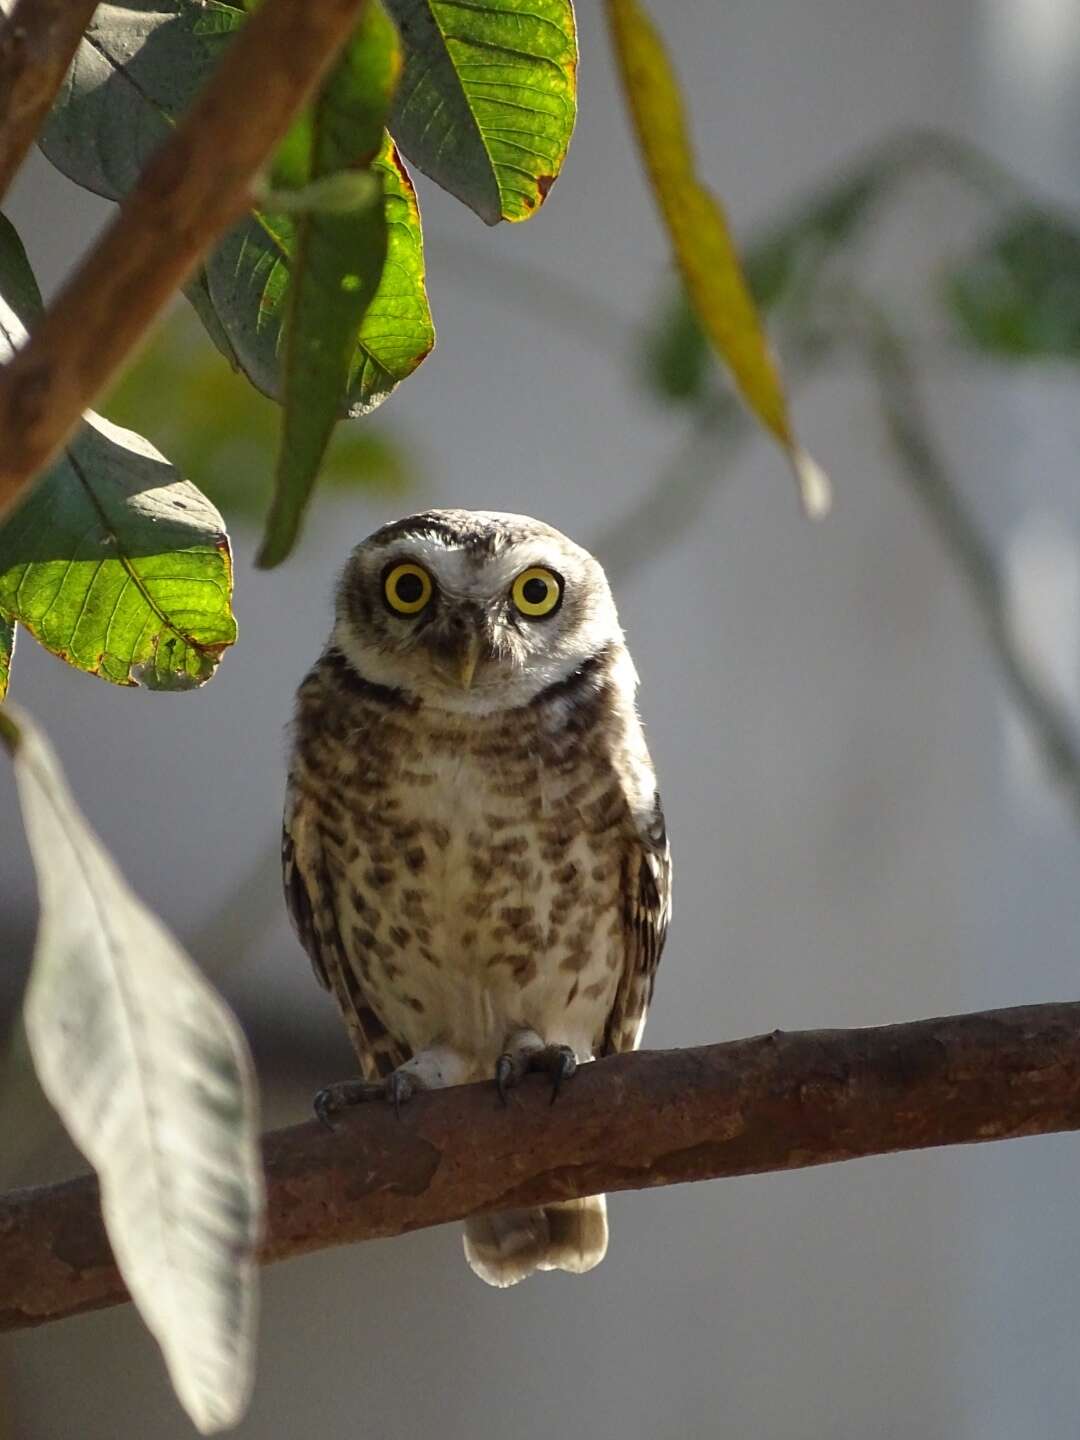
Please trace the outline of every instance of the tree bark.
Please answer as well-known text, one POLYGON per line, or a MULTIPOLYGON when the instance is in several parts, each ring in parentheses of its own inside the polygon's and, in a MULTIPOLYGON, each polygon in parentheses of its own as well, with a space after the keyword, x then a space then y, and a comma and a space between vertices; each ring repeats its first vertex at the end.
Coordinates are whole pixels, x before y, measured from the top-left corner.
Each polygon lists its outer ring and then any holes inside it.
POLYGON ((99 0, 19 0, 10 16, 0 23, 0 197, 1 201, 39 130, 99 0))
POLYGON ((34 329, 27 344, 0 372, 0 516, 11 508, 65 442, 87 408, 112 379, 177 288, 182 284, 209 247, 248 208, 252 183, 355 25, 366 0, 264 0, 229 46, 223 60, 180 125, 159 148, 112 222, 34 329))
MULTIPOLYGON (((811 1166, 891 1152, 1080 1129, 1080 1002, 1003 1010, 869 1029, 772 1034, 703 1048, 620 1056, 584 1067, 551 1106, 547 1084, 532 1076, 501 1106, 491 1084, 419 1095, 396 1116, 390 1107, 370 1104, 341 1117, 333 1134, 313 1122, 274 1132, 263 1139, 270 1215, 261 1259, 265 1263, 344 1243, 391 1236, 484 1212, 596 1193, 811 1166)), ((35 1325, 127 1300, 101 1222, 96 1181, 90 1176, 0 1197, 0 1330, 35 1325)))

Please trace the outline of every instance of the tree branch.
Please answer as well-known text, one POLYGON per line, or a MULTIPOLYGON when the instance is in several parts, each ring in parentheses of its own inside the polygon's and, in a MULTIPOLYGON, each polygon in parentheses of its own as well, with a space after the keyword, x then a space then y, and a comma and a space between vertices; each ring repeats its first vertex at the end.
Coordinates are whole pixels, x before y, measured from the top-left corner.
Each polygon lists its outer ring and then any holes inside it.
POLYGON ((9 18, 0 27, 0 197, 1 201, 41 126, 97 4, 97 0, 19 0, 9 18))
MULTIPOLYGON (((811 1166, 888 1152, 1080 1129, 1080 1003, 1062 1003, 848 1031, 781 1032, 706 1048, 622 1056, 584 1067, 551 1108, 545 1083, 528 1081, 503 1109, 489 1084, 419 1095, 397 1118, 389 1107, 368 1105, 343 1117, 333 1135, 312 1122, 264 1137, 270 1221, 261 1257, 265 1263, 340 1244, 395 1235, 483 1212, 596 1193, 811 1166)), ((0 1196, 0 1329, 16 1329, 126 1300, 101 1223, 96 1183, 89 1177, 0 1196)))
POLYGON ((264 0, 229 46, 223 60, 180 125, 158 149, 113 221, 35 328, 28 343, 0 372, 0 516, 17 500, 72 432, 84 410, 108 383, 171 296, 220 233, 236 221, 250 202, 250 186, 353 28, 365 0, 264 0))

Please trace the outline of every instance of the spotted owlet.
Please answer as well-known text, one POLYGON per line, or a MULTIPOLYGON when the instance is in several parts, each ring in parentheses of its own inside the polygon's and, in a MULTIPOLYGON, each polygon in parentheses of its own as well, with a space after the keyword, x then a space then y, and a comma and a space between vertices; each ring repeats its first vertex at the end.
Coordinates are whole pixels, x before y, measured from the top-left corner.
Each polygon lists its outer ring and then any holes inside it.
MULTIPOLYGON (((525 516, 436 509, 385 526, 354 549, 341 578, 331 640, 299 690, 284 824, 283 863, 289 913, 317 974, 342 1011, 364 1078, 331 1085, 315 1100, 320 1115, 379 1094, 401 1103, 413 1090, 495 1078, 501 1094, 528 1070, 546 1070, 556 1089, 579 1062, 638 1047, 670 910, 670 860, 655 778, 635 707, 636 678, 603 569, 594 558, 555 529, 525 516)), ((468 1220, 463 1243, 472 1270, 491 1285, 510 1286, 537 1270, 589 1271, 607 1249, 606 1199, 597 1196, 468 1220)))

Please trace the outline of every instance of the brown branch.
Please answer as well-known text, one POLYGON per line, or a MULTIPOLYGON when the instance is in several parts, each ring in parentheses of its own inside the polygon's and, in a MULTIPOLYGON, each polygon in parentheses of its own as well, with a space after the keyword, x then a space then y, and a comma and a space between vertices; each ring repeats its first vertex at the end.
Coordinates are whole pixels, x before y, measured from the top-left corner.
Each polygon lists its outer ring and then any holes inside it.
POLYGON ((1 201, 39 130, 97 4, 97 0, 19 0, 9 18, 0 25, 0 197, 1 201))
MULTIPOLYGON (((335 1135, 310 1122, 264 1137, 270 1221, 261 1259, 267 1263, 329 1246, 404 1233, 477 1213, 588 1194, 819 1165, 888 1152, 1080 1129, 1080 1002, 981 1013, 871 1029, 768 1035, 699 1049, 626 1055, 585 1067, 551 1107, 546 1086, 530 1080, 501 1107, 490 1084, 420 1095, 397 1118, 389 1107, 367 1106, 342 1118, 335 1135)), ((0 1197, 0 1329, 16 1329, 126 1300, 101 1223, 95 1181, 86 1177, 0 1197)))
POLYGON ((249 203, 251 184, 354 26, 365 0, 264 0, 229 46, 223 60, 180 125, 159 147, 113 221, 35 328, 27 345, 0 372, 0 515, 18 499, 75 428, 82 413, 116 373, 170 297, 221 232, 235 222, 249 203))

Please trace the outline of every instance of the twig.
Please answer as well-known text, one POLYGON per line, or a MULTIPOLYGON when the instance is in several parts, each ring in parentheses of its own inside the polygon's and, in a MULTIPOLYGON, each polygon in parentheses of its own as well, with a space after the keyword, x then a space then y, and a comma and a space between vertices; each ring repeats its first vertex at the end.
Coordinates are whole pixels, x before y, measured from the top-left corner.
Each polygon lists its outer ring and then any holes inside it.
POLYGON ((248 203, 251 184, 350 32, 366 0, 266 0, 244 25, 188 114, 156 152, 114 220, 43 317, 24 349, 0 372, 0 514, 12 506, 67 438, 85 409, 112 378, 168 300, 219 234, 238 218, 248 203))
POLYGON ((995 554, 971 515, 934 444, 914 375, 903 347, 880 312, 865 301, 857 331, 865 337, 864 348, 878 384, 886 424, 913 494, 918 498, 967 584, 1009 690, 1053 778, 1061 785, 1080 820, 1080 732, 1064 705, 1046 688, 1010 625, 1007 587, 995 554))
MULTIPOLYGON (((590 1194, 818 1165, 883 1153, 1080 1129, 1080 1002, 987 1012, 860 1030, 781 1033, 698 1049, 622 1056, 584 1067, 552 1108, 545 1085, 526 1082, 504 1109, 490 1084, 420 1095, 396 1118, 391 1107, 369 1105, 342 1117, 334 1135, 312 1122, 265 1136, 270 1228, 261 1257, 267 1263, 339 1244, 391 1236, 485 1212, 590 1194)), ((19 1329, 127 1299, 101 1226, 96 1183, 86 1178, 0 1196, 0 1329, 19 1329)))
POLYGON ((682 445, 664 465, 643 496, 618 515, 588 543, 592 552, 600 559, 610 580, 618 583, 637 573, 650 561, 659 557, 665 548, 692 530, 709 500, 731 468, 736 450, 754 434, 748 415, 730 394, 718 393, 701 402, 694 412, 692 425, 682 445))
POLYGON ((97 0, 18 0, 11 14, 0 26, 0 201, 5 194, 38 132, 97 5, 97 0))

